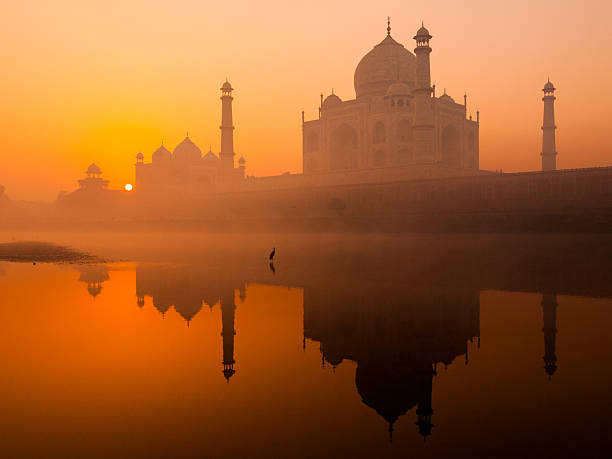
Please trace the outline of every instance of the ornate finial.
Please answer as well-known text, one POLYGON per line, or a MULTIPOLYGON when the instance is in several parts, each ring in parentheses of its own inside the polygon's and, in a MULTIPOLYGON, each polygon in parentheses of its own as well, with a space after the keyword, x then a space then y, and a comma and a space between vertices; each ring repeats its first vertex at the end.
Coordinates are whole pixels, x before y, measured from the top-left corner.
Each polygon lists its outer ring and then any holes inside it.
POLYGON ((444 88, 444 90, 443 95, 447 95, 446 88, 444 88))
POLYGON ((390 26, 390 16, 388 16, 387 27, 387 35, 390 36, 391 27, 390 26))
POLYGON ((186 133, 186 137, 189 137, 188 132, 187 130, 186 133))
POLYGON ((422 19, 422 27, 424 27, 424 22, 422 19))
POLYGON ((334 88, 331 89, 331 94, 334 95, 334 88))

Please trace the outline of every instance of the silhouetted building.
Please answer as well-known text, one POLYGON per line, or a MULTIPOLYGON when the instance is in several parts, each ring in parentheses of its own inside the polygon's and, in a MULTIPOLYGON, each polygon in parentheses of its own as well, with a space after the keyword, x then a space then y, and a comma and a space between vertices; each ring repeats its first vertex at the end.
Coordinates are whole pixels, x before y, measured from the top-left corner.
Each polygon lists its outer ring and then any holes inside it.
POLYGON ((101 175, 102 175, 101 169, 94 162, 86 169, 86 178, 82 179, 78 181, 79 185, 82 190, 93 191, 99 191, 104 190, 108 187, 109 181, 102 179, 101 175))
POLYGON ((554 93, 556 89, 549 79, 543 89, 544 95, 543 99, 544 105, 543 124, 542 129, 543 133, 542 148, 541 157, 542 155, 542 171, 552 171, 556 170, 556 146, 555 135, 556 127, 555 123, 554 106, 555 98, 554 93))
MULTIPOLYGON (((377 169, 378 181, 416 178, 424 176, 474 175, 479 168, 479 123, 467 118, 467 98, 460 104, 447 94, 436 97, 430 76, 431 35, 425 27, 420 28, 414 38, 416 42, 415 55, 393 39, 388 25, 386 37, 361 59, 354 73, 355 99, 343 101, 333 92, 321 102, 318 119, 303 122, 303 171, 305 175, 333 172, 363 171, 377 169)), ((357 181, 358 174, 352 174, 357 181)))
POLYGON ((135 172, 136 176, 135 189, 138 193, 168 195, 185 195, 209 189, 213 185, 239 182, 245 178, 245 159, 241 157, 236 168, 234 162, 233 125, 232 104, 233 98, 232 94, 233 88, 227 80, 221 87, 222 97, 221 150, 218 156, 210 150, 203 156, 201 150, 188 136, 171 152, 162 144, 153 154, 151 163, 145 163, 143 154, 139 152, 136 158, 135 172))
POLYGON ((556 294, 543 294, 542 297, 543 321, 543 328, 545 353, 543 359, 545 363, 545 372, 551 377, 557 371, 556 340, 556 335, 557 331, 556 324, 556 312, 558 305, 556 297, 556 294))

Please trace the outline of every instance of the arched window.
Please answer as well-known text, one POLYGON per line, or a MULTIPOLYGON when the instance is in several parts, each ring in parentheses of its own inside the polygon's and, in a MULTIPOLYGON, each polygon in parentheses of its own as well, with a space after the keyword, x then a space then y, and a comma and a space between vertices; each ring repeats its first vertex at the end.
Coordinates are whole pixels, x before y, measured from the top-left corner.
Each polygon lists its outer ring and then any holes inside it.
POLYGON ((319 147, 319 142, 317 133, 313 132, 311 132, 306 135, 305 142, 305 152, 308 153, 316 151, 318 151, 319 147))
POLYGON ((442 132, 442 137, 441 141, 442 147, 442 160, 446 165, 454 167, 460 167, 461 163, 461 149, 460 136, 458 130, 453 126, 449 124, 442 132))
POLYGON ((380 167, 385 165, 386 161, 386 156, 384 151, 380 150, 379 150, 374 153, 373 160, 373 165, 377 167, 380 167))
POLYGON ((384 143, 386 142, 386 138, 385 125, 381 122, 379 122, 375 124, 373 131, 373 143, 375 144, 379 144, 384 143))
POLYGON ((343 124, 334 130, 331 137, 331 148, 330 157, 331 169, 335 170, 342 169, 357 168, 357 162, 358 148, 357 141, 357 133, 355 129, 346 124, 343 124))
POLYGON ((397 140, 403 143, 407 143, 412 141, 412 128, 410 122, 405 119, 404 120, 400 120, 397 126, 397 140))

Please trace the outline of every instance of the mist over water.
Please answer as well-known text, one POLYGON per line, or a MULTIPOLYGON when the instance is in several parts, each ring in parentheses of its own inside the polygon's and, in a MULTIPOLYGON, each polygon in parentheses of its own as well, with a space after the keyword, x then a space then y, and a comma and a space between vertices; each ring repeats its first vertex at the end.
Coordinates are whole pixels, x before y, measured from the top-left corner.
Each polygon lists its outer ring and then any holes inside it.
POLYGON ((610 446, 606 427, 610 411, 607 394, 612 378, 606 357, 612 350, 608 337, 612 319, 612 238, 604 235, 377 236, 337 235, 229 235, 176 232, 157 233, 2 234, 2 242, 15 240, 46 241, 104 258, 108 263, 0 263, 3 366, 0 388, 4 414, 0 429, 7 457, 359 457, 515 457, 529 450, 528 457, 601 456, 610 446), (273 262, 268 261, 271 248, 277 248, 273 262))

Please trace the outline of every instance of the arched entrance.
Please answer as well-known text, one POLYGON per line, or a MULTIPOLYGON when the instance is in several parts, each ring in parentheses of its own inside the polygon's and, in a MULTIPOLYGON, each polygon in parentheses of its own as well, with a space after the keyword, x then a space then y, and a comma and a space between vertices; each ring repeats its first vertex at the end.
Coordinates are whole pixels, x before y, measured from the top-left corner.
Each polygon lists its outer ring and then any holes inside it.
POLYGON ((442 162, 449 166, 456 167, 460 167, 461 163, 461 151, 460 136, 458 130, 453 126, 449 124, 442 132, 442 162))
POLYGON ((332 170, 356 168, 357 166, 357 134, 355 129, 345 124, 344 124, 333 131, 331 138, 330 164, 332 170))

